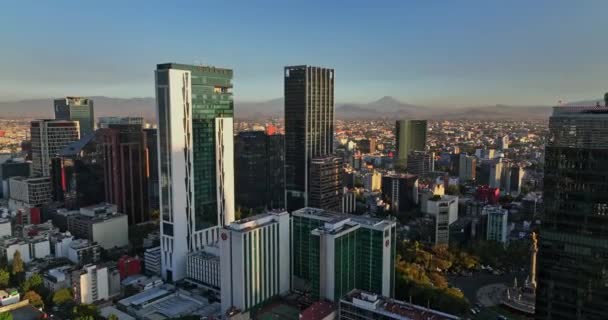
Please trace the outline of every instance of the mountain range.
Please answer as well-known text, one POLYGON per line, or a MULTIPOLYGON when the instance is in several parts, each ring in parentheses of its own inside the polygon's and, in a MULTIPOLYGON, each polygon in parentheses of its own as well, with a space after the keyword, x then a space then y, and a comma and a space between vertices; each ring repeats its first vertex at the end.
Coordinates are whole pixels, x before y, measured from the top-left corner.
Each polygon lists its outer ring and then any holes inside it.
MULTIPOLYGON (((369 103, 336 103, 336 119, 388 119, 407 118, 430 119, 484 119, 499 120, 548 119, 551 113, 551 106, 542 105, 520 106, 501 105, 470 107, 445 107, 414 105, 402 102, 390 96, 386 96, 369 103)), ((155 99, 150 97, 136 98, 115 98, 100 96, 93 96, 96 116, 142 116, 150 121, 155 119, 155 99)), ((7 118, 21 118, 25 117, 54 118, 52 104, 53 99, 34 99, 11 102, 0 102, 0 117, 7 118)), ((235 117, 241 119, 279 118, 283 116, 283 97, 266 101, 256 102, 235 101, 235 117)), ((588 105, 595 105, 596 100, 589 100, 571 104, 588 105)))

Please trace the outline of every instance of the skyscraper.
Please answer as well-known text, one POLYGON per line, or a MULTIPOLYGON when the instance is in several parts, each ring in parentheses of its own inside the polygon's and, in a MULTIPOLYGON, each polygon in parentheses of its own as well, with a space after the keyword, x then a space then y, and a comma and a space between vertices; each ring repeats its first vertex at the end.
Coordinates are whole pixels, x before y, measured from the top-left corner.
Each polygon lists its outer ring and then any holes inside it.
POLYGON ((150 211, 159 210, 159 186, 158 163, 158 130, 155 128, 146 128, 144 132, 146 136, 146 152, 148 172, 148 204, 150 211))
POLYGON ((286 206, 290 211, 304 207, 308 205, 309 171, 310 160, 313 158, 327 156, 333 154, 334 112, 334 69, 301 65, 285 67, 284 74, 285 120, 285 149, 286 199, 286 206))
POLYGON ((391 174, 382 177, 382 191, 383 197, 390 206, 390 210, 395 214, 408 211, 414 207, 418 202, 418 177, 411 174, 391 174))
POLYGON ((275 134, 270 136, 263 131, 243 131, 236 136, 235 147, 236 203, 243 209, 276 208, 284 208, 284 135, 275 134))
POLYGON ((51 120, 32 120, 30 129, 32 142, 32 171, 34 176, 50 176, 51 159, 57 155, 64 147, 73 142, 79 140, 79 125, 77 121, 51 120))
POLYGON ((427 120, 398 120, 396 123, 395 138, 396 136, 396 159, 395 163, 396 167, 403 169, 407 168, 408 156, 412 151, 424 151, 426 147, 427 135, 427 120))
POLYGON ((608 107, 554 107, 549 124, 549 137, 545 153, 544 197, 545 213, 539 235, 538 273, 538 283, 536 305, 536 319, 608 319, 608 234, 608 107))
POLYGON ((141 124, 109 124, 107 128, 99 129, 103 140, 104 178, 105 193, 107 197, 106 201, 118 205, 118 211, 127 215, 130 225, 149 221, 148 192, 148 162, 146 150, 146 137, 141 124))
POLYGON ((218 240, 219 227, 234 221, 233 108, 232 85, 232 70, 206 66, 199 66, 168 63, 158 65, 156 72, 156 92, 159 147, 161 231, 162 268, 161 273, 164 279, 171 281, 179 280, 185 277, 188 252, 198 251, 201 247, 218 240))
POLYGON ((92 134, 87 135, 63 148, 52 161, 51 176, 53 195, 53 200, 63 202, 66 207, 70 209, 77 209, 99 203, 107 200, 104 185, 104 164, 102 142, 102 136, 100 131, 97 131, 92 134))
POLYGON ((343 191, 341 180, 342 168, 342 158, 334 156, 320 157, 311 159, 309 170, 309 195, 308 202, 311 207, 335 211, 342 211, 341 207, 343 191))
POLYGON ((435 170, 435 153, 427 151, 411 151, 408 157, 407 164, 407 170, 408 172, 418 176, 425 176, 431 172, 435 170))
POLYGON ((80 130, 80 135, 81 137, 94 131, 94 113, 93 100, 89 98, 79 97, 65 97, 67 98, 55 99, 54 102, 55 118, 58 120, 70 120, 79 122, 80 130))

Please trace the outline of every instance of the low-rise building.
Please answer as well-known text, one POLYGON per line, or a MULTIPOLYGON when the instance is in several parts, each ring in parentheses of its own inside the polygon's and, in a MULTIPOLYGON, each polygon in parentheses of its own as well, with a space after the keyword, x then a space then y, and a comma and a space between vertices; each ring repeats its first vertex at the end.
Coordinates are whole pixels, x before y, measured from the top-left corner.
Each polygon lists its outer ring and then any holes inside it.
POLYGON ((220 254, 218 246, 205 246, 202 250, 192 253, 188 256, 186 276, 187 276, 186 280, 197 285, 219 292, 220 288, 220 254))
POLYGON ((101 249, 99 245, 88 240, 84 239, 74 239, 70 244, 68 250, 68 254, 67 258, 74 263, 80 265, 91 264, 100 262, 101 249))
POLYGON ((17 289, 8 289, 4 290, 0 290, 0 304, 3 306, 14 304, 20 301, 20 295, 17 289))
POLYGON ((89 304, 103 300, 107 300, 114 296, 120 294, 120 275, 117 269, 112 267, 97 265, 86 265, 81 270, 73 271, 72 274, 72 285, 76 302, 89 304))
POLYGON ((69 266, 63 266, 51 269, 44 273, 43 278, 43 285, 52 292, 54 292, 64 288, 71 288, 72 284, 71 278, 73 267, 68 265, 69 266))
POLYGON ((97 205, 81 208, 79 214, 72 214, 68 216, 68 229, 74 236, 96 242, 105 249, 128 246, 128 217, 122 213, 118 213, 116 205, 106 203, 102 203, 97 205))
POLYGON ((160 246, 152 248, 147 249, 144 253, 144 269, 147 274, 156 275, 160 275, 161 267, 161 250, 160 246))
POLYGON ((339 303, 339 320, 362 319, 375 319, 392 320, 419 319, 446 320, 455 320, 460 319, 459 317, 439 311, 413 304, 385 297, 359 290, 353 290, 342 298, 339 303))

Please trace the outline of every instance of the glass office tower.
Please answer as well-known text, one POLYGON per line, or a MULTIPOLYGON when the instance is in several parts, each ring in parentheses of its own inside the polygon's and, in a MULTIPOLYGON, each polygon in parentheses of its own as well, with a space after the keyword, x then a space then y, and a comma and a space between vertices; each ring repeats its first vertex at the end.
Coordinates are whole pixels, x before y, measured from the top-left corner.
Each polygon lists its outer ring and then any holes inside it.
POLYGON ((608 107, 555 107, 549 125, 550 136, 546 148, 544 187, 545 215, 539 232, 539 247, 537 271, 538 281, 536 305, 536 319, 608 319, 608 107))
POLYGON ((397 168, 404 169, 407 167, 408 155, 413 151, 423 151, 426 149, 427 133, 427 120, 398 120, 396 123, 395 135, 396 139, 396 158, 395 165, 397 168))
POLYGON ((94 107, 93 100, 89 98, 79 97, 65 97, 67 98, 56 99, 54 100, 55 118, 58 120, 70 120, 79 122, 80 130, 80 138, 94 131, 94 107))
POLYGON ((232 70, 207 66, 199 66, 168 63, 158 65, 156 72, 156 91, 159 147, 161 235, 162 277, 169 281, 179 280, 185 277, 187 254, 217 240, 219 227, 234 221, 233 117, 232 70))
POLYGON ((334 69, 301 65, 285 67, 284 75, 285 117, 285 164, 286 186, 286 208, 291 211, 308 206, 309 165, 312 158, 330 156, 333 152, 334 116, 334 69))

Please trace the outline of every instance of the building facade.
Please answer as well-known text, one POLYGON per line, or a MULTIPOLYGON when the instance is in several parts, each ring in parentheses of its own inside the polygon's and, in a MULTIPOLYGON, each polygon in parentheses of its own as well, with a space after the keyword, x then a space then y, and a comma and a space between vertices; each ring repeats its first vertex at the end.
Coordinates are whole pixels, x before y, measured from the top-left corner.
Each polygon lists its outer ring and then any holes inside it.
POLYGON ((404 212, 413 208, 418 202, 418 177, 411 174, 391 174, 382 177, 382 192, 384 200, 390 205, 390 210, 394 213, 404 212))
POLYGON ((291 288, 291 270, 290 259, 291 255, 290 232, 290 214, 285 211, 273 211, 233 222, 221 230, 220 243, 221 289, 222 312, 235 308, 242 311, 247 311, 281 294, 289 292, 291 288))
POLYGON ((289 66, 284 68, 285 126, 285 151, 286 203, 287 209, 291 211, 308 206, 309 170, 310 162, 312 158, 328 156, 333 153, 334 117, 334 69, 301 65, 303 66, 289 66))
POLYGON ((292 213, 292 239, 293 283, 294 289, 301 289, 306 288, 314 298, 338 301, 340 297, 356 287, 393 297, 395 278, 394 270, 396 243, 396 225, 395 221, 359 216, 353 216, 315 208, 303 208, 292 213))
POLYGON ((427 133, 427 120, 397 120, 395 128, 396 146, 395 167, 402 169, 406 169, 408 162, 408 155, 413 151, 426 151, 427 133))
POLYGON ((127 215, 130 225, 148 221, 150 216, 148 204, 148 180, 149 172, 146 136, 140 124, 108 124, 106 128, 100 130, 103 141, 102 145, 104 165, 104 182, 106 201, 116 204, 120 212, 127 215))
POLYGON ((486 206, 483 208, 482 215, 487 215, 487 235, 486 239, 490 241, 496 241, 502 243, 506 243, 508 240, 508 210, 501 207, 502 206, 496 205, 498 206, 486 206))
POLYGON ((409 155, 407 161, 407 172, 419 176, 424 176, 435 170, 435 153, 426 151, 412 151, 409 155))
POLYGON ((76 141, 80 138, 78 121, 56 120, 35 120, 31 122, 30 132, 32 143, 32 173, 36 176, 50 176, 51 160, 54 157, 65 147, 71 143, 76 141))
POLYGON ((312 207, 335 211, 342 211, 341 201, 342 202, 343 189, 341 177, 342 169, 342 158, 333 156, 321 157, 314 158, 310 161, 309 174, 309 179, 308 204, 312 207))
POLYGON ((235 138, 235 173, 236 203, 242 209, 264 209, 284 208, 284 135, 277 134, 269 135, 264 131, 242 131, 235 138))
POLYGON ((608 100, 607 105, 602 107, 554 107, 549 123, 549 137, 545 153, 544 196, 544 217, 539 235, 539 246, 537 272, 538 282, 536 301, 536 319, 608 319, 608 277, 606 269, 608 264, 608 168, 606 160, 608 156, 608 100))
POLYGON ((63 202, 65 208, 74 209, 99 203, 107 200, 104 177, 104 162, 102 148, 102 141, 100 131, 97 131, 92 134, 87 135, 63 148, 51 162, 51 177, 53 196, 53 201, 63 202))
POLYGON ((77 121, 79 124, 79 132, 81 137, 94 131, 94 104, 92 99, 83 97, 65 97, 67 98, 55 99, 54 101, 55 119, 60 120, 64 120, 77 121))
POLYGON ((207 244, 217 241, 219 234, 218 227, 231 223, 234 219, 234 190, 233 119, 232 70, 206 66, 180 65, 182 64, 158 64, 156 72, 156 92, 158 129, 160 196, 162 277, 169 282, 185 278, 188 253, 197 251, 207 244))

